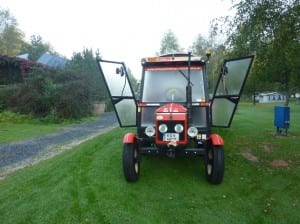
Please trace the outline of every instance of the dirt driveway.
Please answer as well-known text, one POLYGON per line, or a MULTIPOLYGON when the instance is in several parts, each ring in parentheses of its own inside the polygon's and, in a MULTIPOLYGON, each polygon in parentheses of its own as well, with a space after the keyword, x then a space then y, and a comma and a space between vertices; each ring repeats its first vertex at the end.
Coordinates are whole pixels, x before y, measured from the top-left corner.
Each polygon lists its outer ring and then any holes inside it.
POLYGON ((19 142, 6 144, 0 144, 0 180, 4 178, 8 174, 17 170, 36 163, 42 160, 48 159, 61 152, 69 149, 83 142, 93 138, 101 134, 118 126, 116 117, 114 113, 104 113, 99 120, 70 126, 59 132, 19 142))

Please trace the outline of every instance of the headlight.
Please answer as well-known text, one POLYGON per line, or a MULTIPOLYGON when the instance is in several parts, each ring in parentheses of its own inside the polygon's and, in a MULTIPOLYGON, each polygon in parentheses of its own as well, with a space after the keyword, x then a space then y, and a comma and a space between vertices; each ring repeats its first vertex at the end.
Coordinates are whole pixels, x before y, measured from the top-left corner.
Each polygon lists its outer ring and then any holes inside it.
POLYGON ((183 130, 184 128, 182 124, 176 124, 174 128, 174 130, 176 133, 180 133, 184 131, 183 130))
POLYGON ((197 136, 198 132, 198 129, 195 127, 191 127, 188 129, 188 133, 189 137, 193 137, 192 138, 197 136))
POLYGON ((159 127, 159 131, 162 133, 166 133, 168 130, 168 128, 166 124, 160 124, 159 127))
POLYGON ((148 137, 150 137, 154 136, 155 132, 155 130, 153 126, 148 126, 147 128, 146 126, 145 133, 148 137))

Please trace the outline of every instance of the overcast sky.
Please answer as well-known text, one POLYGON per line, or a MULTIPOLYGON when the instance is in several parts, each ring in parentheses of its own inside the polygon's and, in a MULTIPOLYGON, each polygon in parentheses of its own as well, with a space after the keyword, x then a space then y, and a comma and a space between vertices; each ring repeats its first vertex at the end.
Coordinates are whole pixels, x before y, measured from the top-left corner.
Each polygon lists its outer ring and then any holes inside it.
POLYGON ((140 70, 140 59, 149 56, 153 56, 160 50, 160 43, 163 36, 169 29, 175 34, 179 42, 180 46, 187 50, 195 40, 199 33, 205 36, 208 36, 209 26, 209 22, 214 18, 223 15, 228 15, 231 4, 231 0, 105 0, 23 0, 0 0, 0 8, 9 9, 10 13, 17 19, 20 28, 26 35, 28 41, 31 35, 40 35, 45 42, 49 42, 57 52, 71 59, 73 52, 81 52, 85 48, 99 49, 103 59, 121 61, 125 62, 127 66, 131 68, 135 76, 139 76, 140 70))

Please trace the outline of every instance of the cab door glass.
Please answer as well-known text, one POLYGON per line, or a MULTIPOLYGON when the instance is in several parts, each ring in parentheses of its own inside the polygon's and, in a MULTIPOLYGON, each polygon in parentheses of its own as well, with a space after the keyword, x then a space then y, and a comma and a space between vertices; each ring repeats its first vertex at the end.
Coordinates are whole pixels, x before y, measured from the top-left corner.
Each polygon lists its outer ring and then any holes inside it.
POLYGON ((98 60, 99 69, 109 93, 110 98, 118 119, 119 123, 121 127, 129 127, 136 126, 137 103, 135 97, 131 84, 129 80, 129 77, 127 73, 125 64, 121 62, 108 61, 104 60, 98 60))
POLYGON ((211 106, 212 120, 212 125, 218 127, 230 127, 231 123, 239 101, 247 78, 254 58, 254 56, 248 56, 246 57, 233 59, 229 60, 225 60, 221 68, 219 77, 212 100, 211 106))

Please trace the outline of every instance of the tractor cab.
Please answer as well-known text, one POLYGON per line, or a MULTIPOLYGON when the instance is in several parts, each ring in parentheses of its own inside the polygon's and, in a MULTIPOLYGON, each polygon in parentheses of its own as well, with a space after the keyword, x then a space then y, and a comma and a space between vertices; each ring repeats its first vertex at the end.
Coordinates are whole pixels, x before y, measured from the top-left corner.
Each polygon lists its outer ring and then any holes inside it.
POLYGON ((224 142, 221 136, 211 132, 211 127, 229 127, 238 103, 253 60, 253 56, 229 60, 225 60, 220 70, 219 78, 212 99, 209 99, 206 66, 211 52, 207 52, 206 57, 195 57, 191 53, 183 54, 171 54, 154 57, 143 58, 141 62, 142 70, 142 77, 138 92, 134 90, 124 63, 104 60, 97 60, 100 72, 103 77, 119 122, 121 127, 137 127, 136 133, 127 133, 123 138, 123 172, 127 181, 137 181, 140 174, 140 168, 141 156, 149 154, 164 154, 172 158, 186 155, 203 156, 205 167, 205 175, 208 181, 214 184, 218 184, 222 182, 224 171, 224 142))
POLYGON ((141 152, 159 154, 164 153, 169 156, 173 157, 177 154, 201 154, 206 137, 210 131, 209 118, 209 102, 207 88, 206 71, 205 62, 199 57, 194 57, 190 55, 179 54, 181 55, 165 55, 160 57, 148 58, 144 58, 142 61, 143 70, 141 86, 141 99, 138 105, 139 116, 140 120, 138 128, 138 135, 142 140, 141 152))

